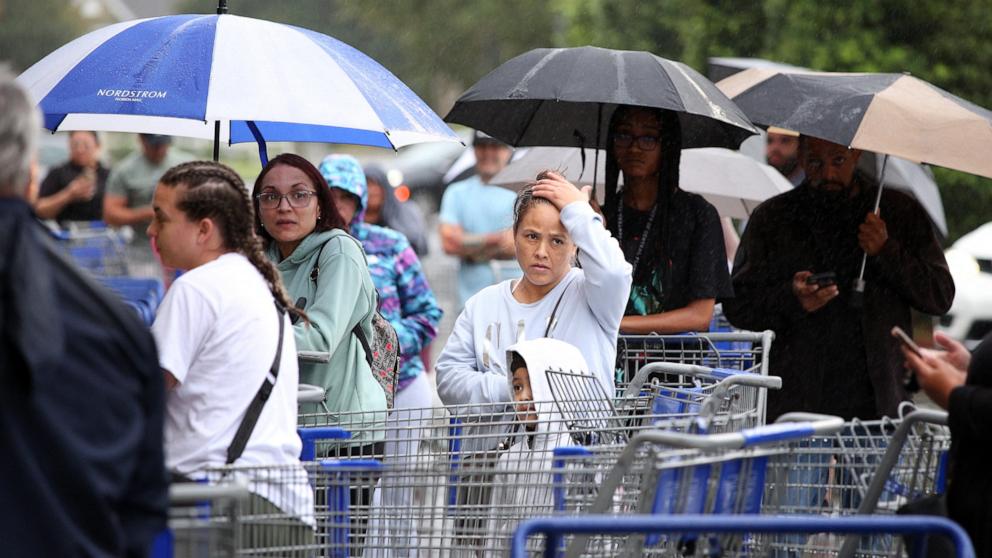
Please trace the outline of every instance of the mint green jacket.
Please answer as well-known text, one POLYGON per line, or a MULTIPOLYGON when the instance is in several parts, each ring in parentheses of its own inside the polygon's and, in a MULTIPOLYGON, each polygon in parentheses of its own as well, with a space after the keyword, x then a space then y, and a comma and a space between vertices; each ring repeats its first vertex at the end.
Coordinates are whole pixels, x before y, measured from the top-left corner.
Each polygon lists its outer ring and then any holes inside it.
MULTIPOLYGON (((332 353, 329 363, 300 363, 299 376, 301 382, 325 388, 328 420, 306 421, 307 424, 336 425, 352 431, 356 443, 370 443, 384 438, 382 427, 386 414, 385 394, 371 371, 360 343, 351 330, 359 323, 368 339, 372 339, 373 331, 371 323, 376 304, 376 293, 361 245, 338 228, 308 235, 287 259, 280 261, 279 249, 273 241, 266 253, 277 265, 291 301, 295 303, 302 297, 306 298, 305 310, 310 323, 299 320, 294 328, 297 349, 332 353), (318 278, 313 282, 311 275, 320 254, 318 278)), ((316 408, 300 410, 313 413, 316 408)))

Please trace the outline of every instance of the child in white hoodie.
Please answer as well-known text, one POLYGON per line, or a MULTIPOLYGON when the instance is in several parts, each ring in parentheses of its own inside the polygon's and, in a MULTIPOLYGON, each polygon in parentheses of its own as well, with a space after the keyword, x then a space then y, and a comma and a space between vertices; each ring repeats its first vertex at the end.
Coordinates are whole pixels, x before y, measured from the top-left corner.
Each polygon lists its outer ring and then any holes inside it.
POLYGON ((553 515, 553 462, 555 448, 577 445, 588 434, 581 431, 582 423, 568 409, 579 392, 587 407, 609 408, 609 396, 600 387, 580 351, 570 344, 552 339, 542 338, 515 344, 508 348, 506 359, 512 371, 508 380, 514 403, 515 423, 507 449, 501 453, 496 464, 489 522, 487 528, 486 555, 505 555, 512 532, 523 518, 553 515), (566 383, 573 389, 559 389, 566 383))

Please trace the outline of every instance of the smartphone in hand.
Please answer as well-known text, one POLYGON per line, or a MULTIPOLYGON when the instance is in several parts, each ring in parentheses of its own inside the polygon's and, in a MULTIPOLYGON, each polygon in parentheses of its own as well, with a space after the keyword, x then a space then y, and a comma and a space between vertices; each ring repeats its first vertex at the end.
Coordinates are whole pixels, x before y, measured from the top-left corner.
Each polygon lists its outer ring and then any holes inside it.
POLYGON ((828 287, 836 284, 836 276, 835 272, 824 272, 813 274, 807 277, 806 282, 807 285, 816 285, 820 288, 828 287))
POLYGON ((913 340, 900 326, 894 326, 891 331, 891 335, 902 343, 902 345, 908 348, 912 352, 918 356, 922 357, 923 355, 921 348, 913 340))

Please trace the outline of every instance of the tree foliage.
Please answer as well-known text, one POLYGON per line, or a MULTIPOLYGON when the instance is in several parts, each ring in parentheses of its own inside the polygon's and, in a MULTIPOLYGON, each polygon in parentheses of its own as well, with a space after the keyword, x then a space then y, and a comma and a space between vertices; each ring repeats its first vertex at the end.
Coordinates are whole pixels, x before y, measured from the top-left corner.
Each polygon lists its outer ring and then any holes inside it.
POLYGON ((10 65, 15 72, 23 71, 52 51, 83 33, 84 29, 77 10, 71 3, 64 0, 0 0, 0 61, 10 65))

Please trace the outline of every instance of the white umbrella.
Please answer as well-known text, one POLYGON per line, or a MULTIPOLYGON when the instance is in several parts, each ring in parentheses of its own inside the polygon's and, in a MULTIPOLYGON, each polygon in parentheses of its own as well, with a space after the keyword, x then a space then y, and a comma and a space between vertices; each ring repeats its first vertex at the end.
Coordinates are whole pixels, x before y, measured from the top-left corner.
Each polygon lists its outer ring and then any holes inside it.
MULTIPOLYGON (((761 203, 769 198, 791 189, 791 184, 772 167, 758 162, 736 151, 719 148, 699 148, 682 150, 679 187, 683 190, 701 195, 716 207, 722 217, 745 218, 761 203)), ((582 151, 578 148, 548 147, 533 147, 495 176, 490 183, 517 191, 533 180, 539 172, 549 169, 559 171, 570 181, 580 186, 593 184, 593 161, 592 150, 587 150, 585 166, 582 160, 582 151)), ((604 175, 605 157, 600 156, 600 170, 596 174, 601 181, 604 175)), ((603 188, 597 188, 597 201, 603 203, 603 188)))

